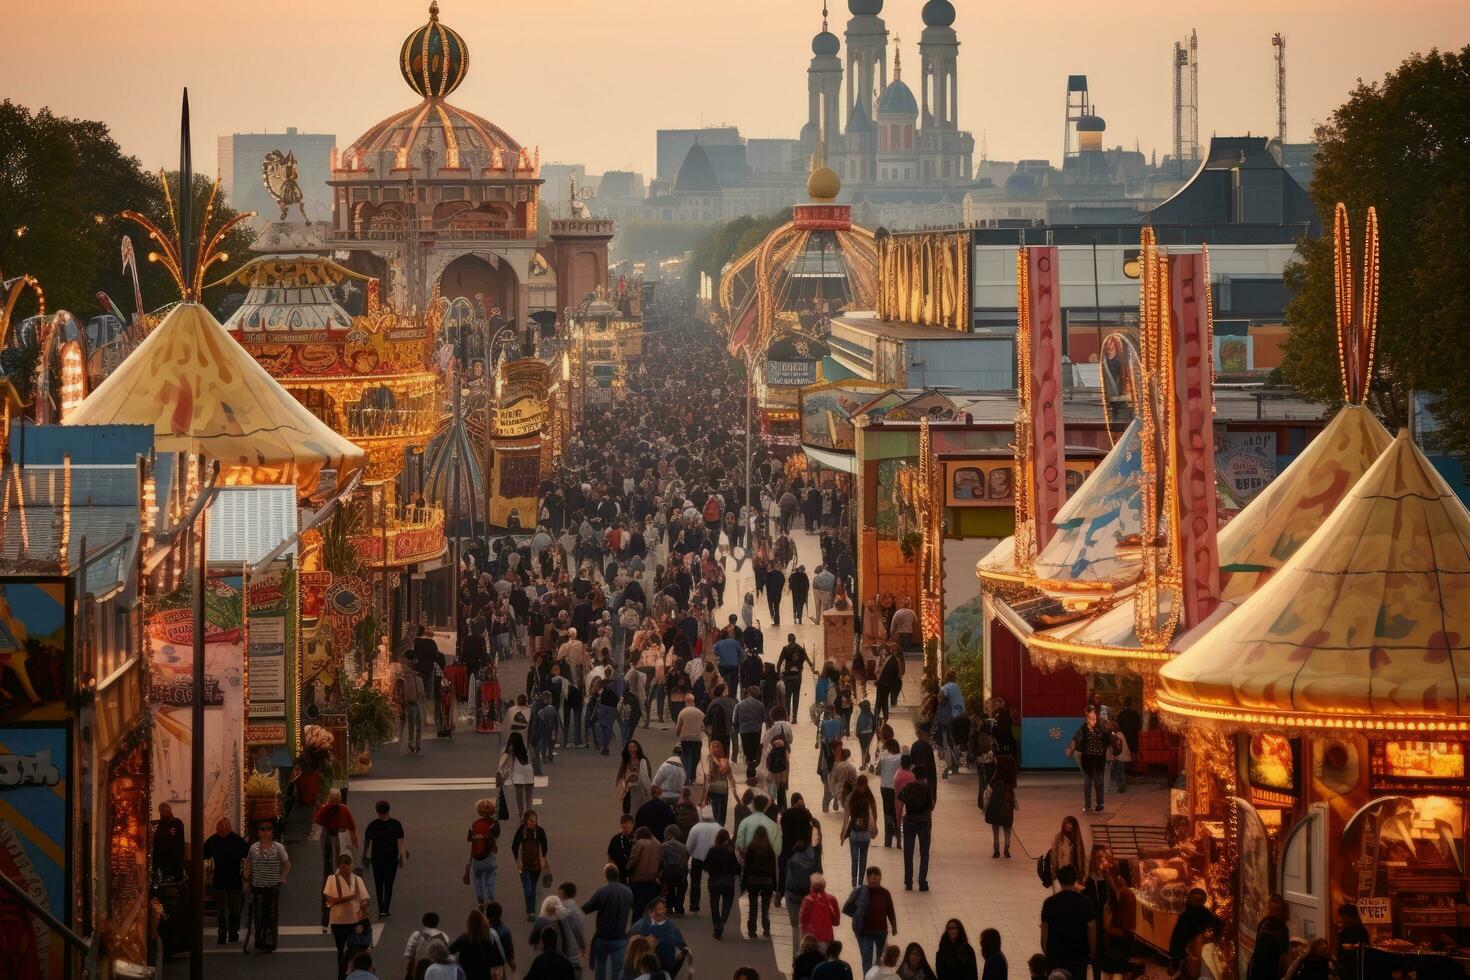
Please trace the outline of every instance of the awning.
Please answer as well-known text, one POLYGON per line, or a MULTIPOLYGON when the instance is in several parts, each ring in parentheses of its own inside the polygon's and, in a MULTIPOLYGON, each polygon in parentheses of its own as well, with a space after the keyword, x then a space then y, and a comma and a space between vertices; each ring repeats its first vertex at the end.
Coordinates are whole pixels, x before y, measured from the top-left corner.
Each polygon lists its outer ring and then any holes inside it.
POLYGON ((802 448, 809 459, 828 469, 853 475, 857 472, 856 458, 854 454, 842 453, 816 447, 803 443, 802 448))

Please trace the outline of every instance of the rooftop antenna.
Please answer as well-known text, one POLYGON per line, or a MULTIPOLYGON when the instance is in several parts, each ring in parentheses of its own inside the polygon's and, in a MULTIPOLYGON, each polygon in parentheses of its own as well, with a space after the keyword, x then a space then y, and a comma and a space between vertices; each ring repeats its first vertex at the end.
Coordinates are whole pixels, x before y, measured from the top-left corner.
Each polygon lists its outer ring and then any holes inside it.
POLYGON ((1174 146, 1173 153, 1176 167, 1182 175, 1185 161, 1197 161, 1199 146, 1198 115, 1198 76, 1197 31, 1192 29, 1188 42, 1175 42, 1173 52, 1173 128, 1174 146))
POLYGON ((1277 141, 1284 146, 1287 141, 1286 63, 1286 40, 1283 34, 1278 32, 1273 35, 1272 44, 1275 49, 1276 73, 1277 129, 1277 141))
POLYGON ((1090 101, 1087 75, 1074 74, 1067 77, 1066 107, 1064 125, 1064 159, 1073 155, 1072 150, 1072 135, 1076 124, 1082 117, 1095 113, 1090 101))
POLYGON ((178 231, 180 242, 180 271, 184 283, 192 283, 195 255, 193 236, 192 166, 190 120, 188 90, 185 86, 182 96, 180 140, 180 176, 178 214, 178 231))

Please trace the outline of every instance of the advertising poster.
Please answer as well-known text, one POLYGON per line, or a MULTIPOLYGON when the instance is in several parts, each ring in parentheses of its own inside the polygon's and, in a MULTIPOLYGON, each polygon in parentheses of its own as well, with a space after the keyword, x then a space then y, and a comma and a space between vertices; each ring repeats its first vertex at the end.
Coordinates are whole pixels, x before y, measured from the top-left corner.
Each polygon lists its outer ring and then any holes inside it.
MULTIPOLYGON (((213 827, 218 818, 236 815, 240 767, 240 752, 245 728, 243 679, 244 631, 241 577, 210 578, 206 587, 205 676, 205 827, 213 827)), ((192 740, 193 626, 190 586, 185 586, 160 599, 147 627, 151 656, 151 699, 154 716, 153 766, 155 803, 168 802, 186 826, 190 821, 192 740)))
POLYGON ((38 723, 65 721, 71 717, 72 665, 70 636, 72 601, 71 580, 61 577, 19 577, 0 579, 0 725, 17 722, 38 723))
POLYGON ((246 743, 250 745, 285 745, 287 732, 293 729, 288 716, 294 706, 294 665, 296 661, 296 570, 280 566, 251 579, 248 624, 248 658, 249 680, 246 743))
POLYGON ((802 443, 821 449, 850 452, 854 449, 855 435, 852 419, 855 412, 885 389, 883 385, 858 381, 844 385, 802 391, 799 398, 802 443))
MULTIPOLYGON (((1009 507, 1014 505, 1016 470, 1013 460, 945 460, 946 506, 955 507, 999 506, 1009 507)), ((1072 496, 1096 466, 1095 460, 1073 460, 1065 463, 1065 488, 1067 496, 1072 496)))
POLYGON ((1239 832, 1239 860, 1237 912, 1238 918, 1238 962, 1241 976, 1247 976, 1247 968, 1256 943, 1256 938, 1260 923, 1265 916, 1272 885, 1270 849, 1267 832, 1259 813, 1247 801, 1237 798, 1232 802, 1237 809, 1239 832))
POLYGON ((1215 434, 1217 472, 1235 497, 1243 503, 1248 503, 1277 476, 1277 438, 1275 432, 1231 432, 1218 429, 1215 434))
MULTIPOLYGON (((0 871, 21 886, 28 895, 64 922, 71 922, 69 825, 72 784, 69 726, 52 727, 0 728, 0 871)), ((2 975, 30 980, 50 980, 66 976, 65 947, 44 922, 34 917, 6 892, 0 891, 0 948, 6 952, 2 975)))

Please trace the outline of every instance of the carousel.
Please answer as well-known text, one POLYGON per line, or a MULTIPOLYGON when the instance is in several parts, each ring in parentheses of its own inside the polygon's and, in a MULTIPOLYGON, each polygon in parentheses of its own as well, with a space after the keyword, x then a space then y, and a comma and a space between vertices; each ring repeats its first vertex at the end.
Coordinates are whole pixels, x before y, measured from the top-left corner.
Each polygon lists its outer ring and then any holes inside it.
POLYGON ((750 370, 751 394, 763 443, 793 447, 800 446, 799 389, 825 380, 821 371, 830 319, 849 309, 875 309, 879 300, 879 248, 873 233, 852 223, 850 206, 835 203, 841 189, 840 177, 817 156, 807 183, 810 203, 793 206, 792 218, 724 270, 720 280, 719 303, 731 353, 745 359, 750 370))

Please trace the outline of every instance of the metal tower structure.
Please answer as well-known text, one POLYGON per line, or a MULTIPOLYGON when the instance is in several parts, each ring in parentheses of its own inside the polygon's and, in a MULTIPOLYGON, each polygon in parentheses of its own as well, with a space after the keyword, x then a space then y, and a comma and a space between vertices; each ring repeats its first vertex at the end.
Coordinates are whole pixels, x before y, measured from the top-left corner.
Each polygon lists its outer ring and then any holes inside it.
POLYGON ((1272 44, 1275 49, 1276 73, 1277 129, 1277 141, 1284 146, 1287 141, 1286 63, 1286 40, 1283 34, 1278 32, 1273 35, 1272 44))
POLYGON ((1076 123, 1084 116, 1091 115, 1093 111, 1090 101, 1087 76, 1080 74, 1068 75, 1066 97, 1066 106, 1064 128, 1064 159, 1073 155, 1072 138, 1076 123))
POLYGON ((1173 112, 1174 160, 1181 173, 1184 161, 1197 162, 1199 154, 1197 30, 1192 30, 1188 41, 1174 43, 1172 64, 1173 78, 1173 112))

